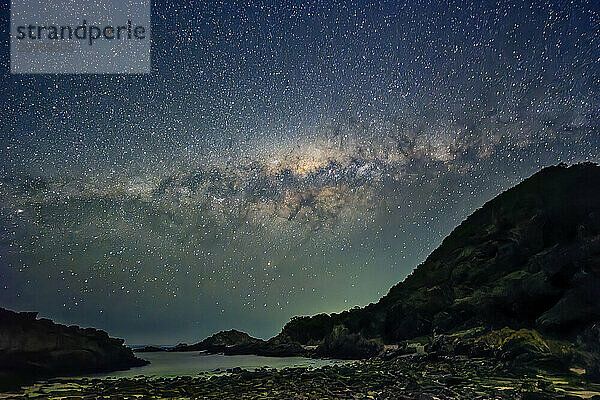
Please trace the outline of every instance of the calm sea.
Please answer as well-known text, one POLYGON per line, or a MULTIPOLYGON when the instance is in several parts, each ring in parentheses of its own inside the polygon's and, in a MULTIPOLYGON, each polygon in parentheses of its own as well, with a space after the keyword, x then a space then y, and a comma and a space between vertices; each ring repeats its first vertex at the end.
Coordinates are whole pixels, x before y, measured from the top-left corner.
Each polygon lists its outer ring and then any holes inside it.
POLYGON ((151 361, 150 365, 115 372, 87 375, 89 377, 133 377, 139 375, 161 377, 186 376, 194 376, 200 373, 211 373, 225 372, 226 369, 238 367, 250 370, 262 367, 282 369, 288 367, 316 367, 344 363, 340 360, 333 360, 313 359, 301 357, 269 357, 250 355, 238 355, 228 356, 220 354, 211 355, 194 352, 156 352, 154 353, 135 353, 138 357, 151 361))

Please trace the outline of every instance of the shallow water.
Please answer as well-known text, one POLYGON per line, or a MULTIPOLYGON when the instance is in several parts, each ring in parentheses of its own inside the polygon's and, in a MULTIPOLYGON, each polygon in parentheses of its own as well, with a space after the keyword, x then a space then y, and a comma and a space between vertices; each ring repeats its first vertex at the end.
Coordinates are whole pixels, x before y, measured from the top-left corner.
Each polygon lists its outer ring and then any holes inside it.
POLYGON ((281 369, 287 367, 318 367, 345 362, 340 360, 313 359, 301 357, 268 357, 252 355, 234 355, 230 356, 219 354, 204 354, 197 352, 156 352, 154 353, 136 353, 138 357, 150 361, 149 365, 130 369, 124 371, 87 375, 87 377, 133 377, 139 375, 161 377, 188 376, 195 376, 202 372, 214 372, 217 368, 223 371, 230 368, 239 367, 250 370, 261 367, 265 367, 281 369))

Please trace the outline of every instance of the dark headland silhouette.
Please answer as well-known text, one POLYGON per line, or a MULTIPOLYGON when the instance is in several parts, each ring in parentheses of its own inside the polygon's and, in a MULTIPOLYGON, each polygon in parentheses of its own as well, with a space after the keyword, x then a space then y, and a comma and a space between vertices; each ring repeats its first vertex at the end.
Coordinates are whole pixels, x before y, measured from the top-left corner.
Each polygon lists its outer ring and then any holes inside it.
MULTIPOLYGON (((295 317, 275 337, 265 341, 234 330, 221 332, 193 345, 182 344, 170 349, 150 347, 141 351, 202 351, 227 354, 294 355, 356 359, 376 357, 381 360, 391 360, 417 350, 432 363, 442 357, 484 358, 494 360, 504 367, 535 370, 574 371, 598 382, 600 377, 600 166, 589 163, 570 166, 560 165, 546 168, 488 202, 462 222, 424 262, 377 303, 337 314, 295 317)), ((119 340, 109 339, 105 332, 56 325, 47 320, 36 320, 33 314, 17 314, 2 309, 0 332, 0 370, 27 373, 40 370, 55 375, 80 370, 119 369, 143 364, 119 340)))
POLYGON ((24 312, 18 313, 0 308, 0 387, 22 382, 41 377, 111 371, 146 365, 148 362, 136 357, 130 348, 123 345, 124 340, 109 337, 106 332, 92 328, 82 328, 57 324, 48 319, 37 319, 37 312, 24 312))

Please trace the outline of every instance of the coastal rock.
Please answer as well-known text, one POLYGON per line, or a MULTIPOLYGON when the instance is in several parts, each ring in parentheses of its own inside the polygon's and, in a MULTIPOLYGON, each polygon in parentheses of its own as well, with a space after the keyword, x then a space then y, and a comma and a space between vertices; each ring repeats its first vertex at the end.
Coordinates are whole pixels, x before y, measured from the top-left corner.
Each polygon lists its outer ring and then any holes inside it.
POLYGON ((571 377, 568 381, 558 380, 553 376, 514 374, 514 368, 503 369, 496 361, 488 359, 474 359, 459 356, 442 358, 434 363, 424 357, 402 357, 387 361, 370 360, 340 364, 316 369, 308 368, 287 368, 279 370, 263 368, 253 371, 236 368, 214 371, 228 373, 215 376, 161 378, 132 378, 81 380, 60 380, 52 385, 37 384, 22 393, 16 393, 11 399, 41 398, 50 400, 111 398, 128 399, 152 398, 175 399, 185 398, 206 399, 338 399, 469 400, 495 399, 499 400, 540 399, 572 400, 584 397, 596 400, 600 398, 597 385, 589 385, 582 376, 571 377))
POLYGON ((217 333, 193 345, 180 344, 168 350, 174 352, 197 351, 203 351, 210 354, 221 353, 228 355, 239 355, 250 354, 266 356, 278 356, 280 357, 306 355, 307 351, 298 343, 290 339, 279 336, 266 341, 252 337, 246 333, 235 330, 230 330, 217 333))
POLYGON ((279 357, 296 356, 307 356, 312 354, 297 342, 288 337, 278 335, 275 337, 268 340, 258 354, 265 356, 275 356, 279 357))
POLYGON ((221 331, 197 343, 190 345, 183 343, 176 346, 168 350, 174 352, 202 351, 213 354, 222 353, 230 355, 257 354, 265 344, 264 340, 251 337, 246 333, 231 329, 233 330, 221 331))
POLYGON ((579 338, 583 345, 589 356, 589 362, 586 371, 588 377, 595 381, 600 381, 600 323, 595 323, 583 333, 581 337, 579 338))
POLYGON ((163 352, 168 350, 164 348, 156 346, 144 346, 144 347, 133 350, 136 352, 163 352))
POLYGON ((600 168, 591 162, 568 167, 564 164, 546 168, 488 202, 460 224, 424 262, 377 303, 336 314, 294 318, 283 328, 281 335, 304 345, 321 345, 321 355, 328 355, 324 340, 332 335, 334 328, 341 325, 348 330, 348 335, 356 334, 365 339, 375 339, 387 344, 394 344, 420 337, 428 337, 481 327, 496 332, 508 326, 516 331, 527 329, 548 337, 575 343, 577 337, 583 338, 582 333, 600 319, 600 297, 597 292, 600 282, 600 168))
POLYGON ((552 370, 560 372, 566 372, 571 368, 584 368, 587 358, 585 352, 578 348, 575 344, 546 337, 534 330, 528 329, 522 329, 516 330, 505 327, 499 330, 489 330, 481 327, 451 334, 436 336, 427 347, 427 352, 451 356, 457 356, 462 355, 474 358, 486 357, 495 359, 517 369, 537 369, 552 370))
POLYGON ((123 339, 110 338, 106 332, 100 330, 57 324, 47 319, 37 319, 37 313, 19 313, 0 308, 0 384, 9 384, 15 381, 15 377, 26 379, 30 377, 52 376, 76 374, 124 369, 148 364, 148 362, 135 357, 131 349, 123 345, 123 339))
POLYGON ((342 359, 362 359, 372 357, 380 353, 383 349, 383 345, 375 340, 366 339, 359 334, 355 333, 350 333, 348 329, 342 325, 337 325, 325 339, 323 343, 317 347, 316 354, 322 356, 327 356, 342 359))

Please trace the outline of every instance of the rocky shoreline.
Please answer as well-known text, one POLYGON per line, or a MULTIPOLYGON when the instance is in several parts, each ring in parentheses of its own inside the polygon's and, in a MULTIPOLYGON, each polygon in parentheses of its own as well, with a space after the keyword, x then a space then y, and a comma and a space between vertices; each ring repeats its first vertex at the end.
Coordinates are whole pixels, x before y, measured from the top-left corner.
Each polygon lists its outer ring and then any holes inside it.
POLYGON ((148 398, 157 399, 213 399, 234 398, 257 399, 385 399, 423 400, 476 399, 511 399, 515 400, 558 399, 566 400, 587 398, 595 400, 600 399, 600 384, 592 384, 576 374, 549 374, 542 371, 520 370, 487 358, 476 359, 463 356, 440 356, 430 354, 395 357, 391 360, 373 359, 346 364, 322 367, 317 369, 305 368, 287 368, 279 371, 266 368, 249 371, 236 368, 229 373, 209 376, 166 378, 151 378, 145 377, 110 379, 56 379, 38 383, 21 391, 0 396, 6 399, 42 398, 55 400, 68 398, 121 399, 148 398))

